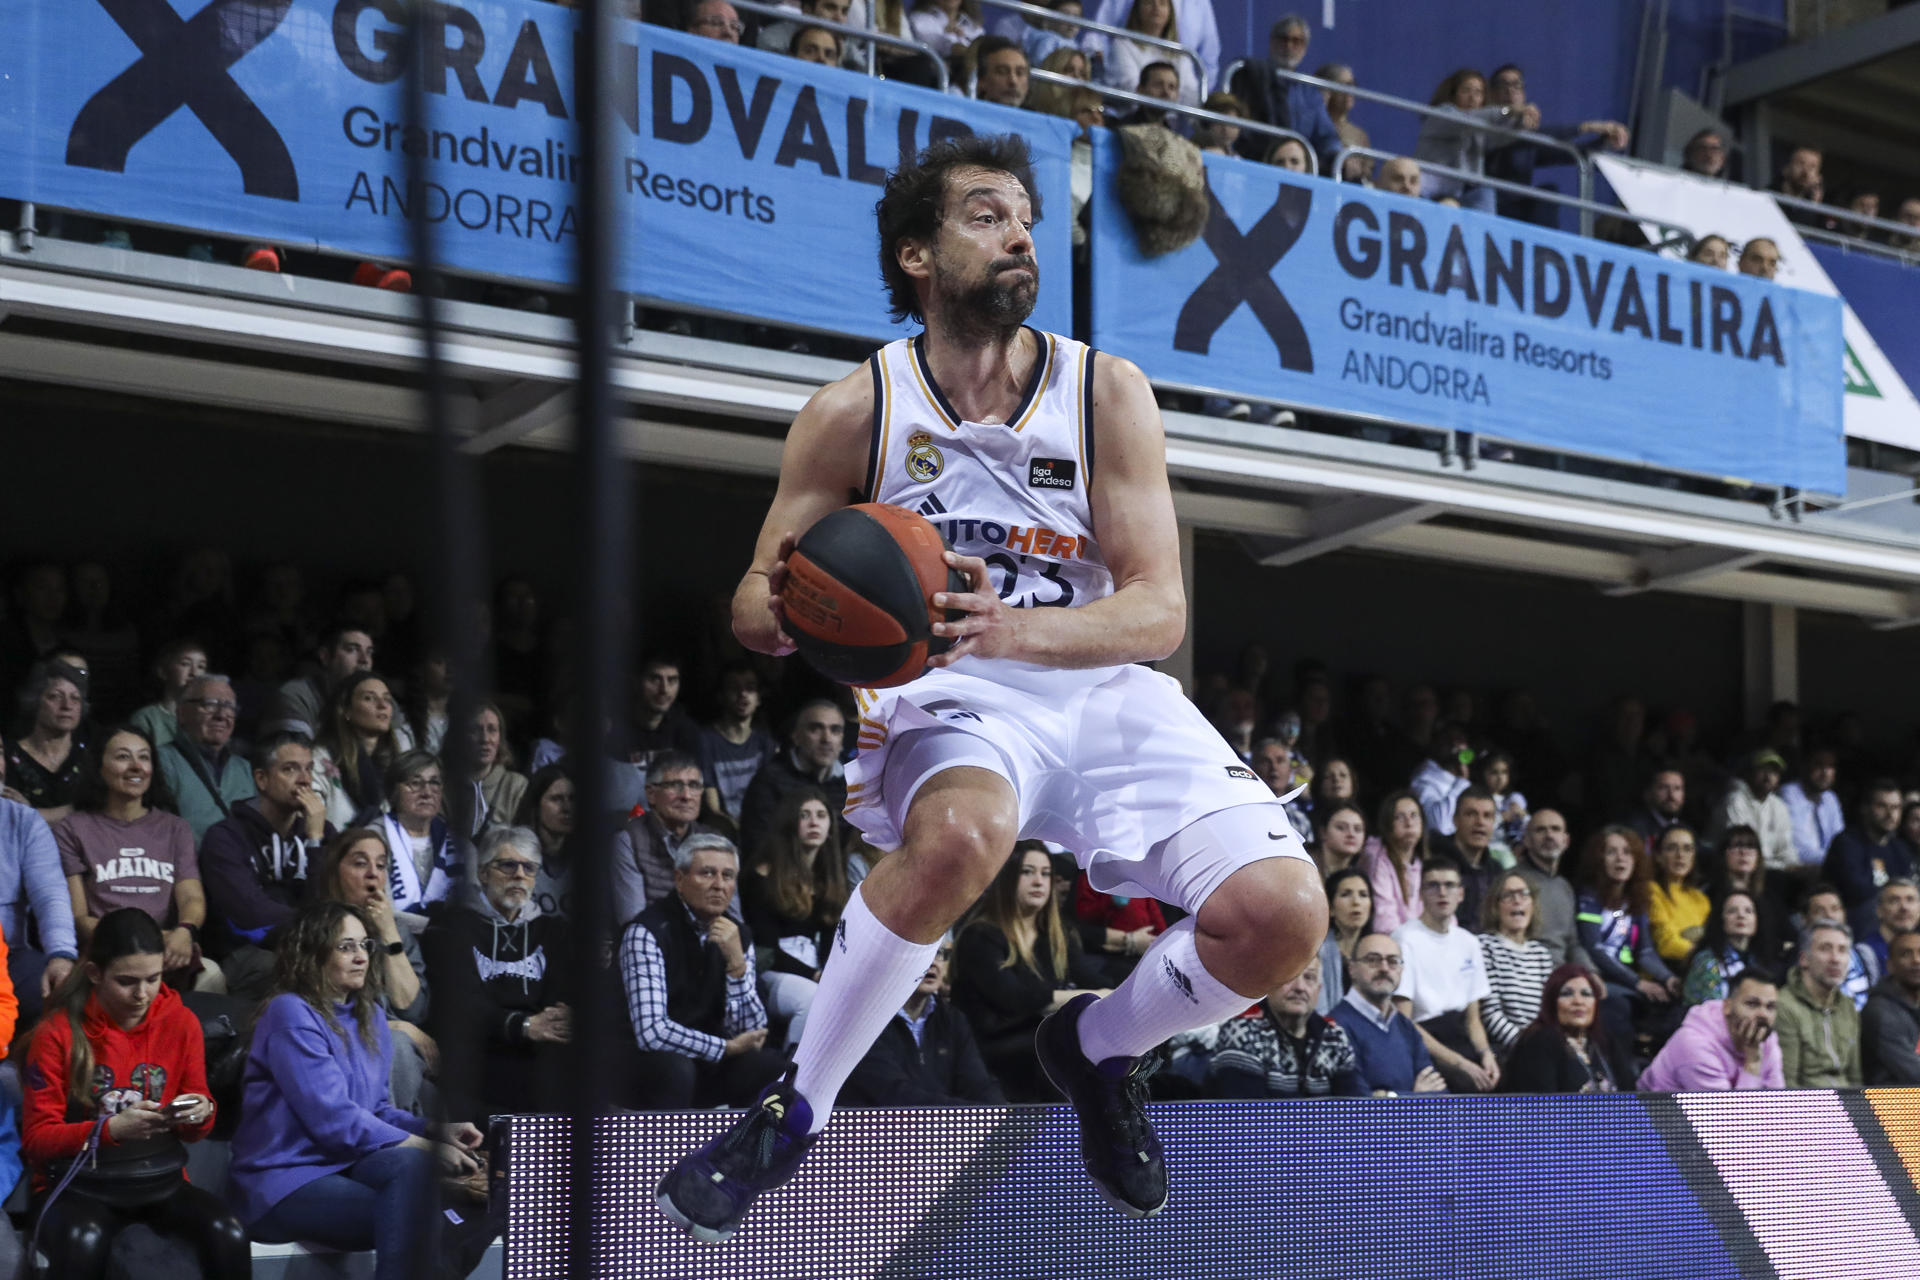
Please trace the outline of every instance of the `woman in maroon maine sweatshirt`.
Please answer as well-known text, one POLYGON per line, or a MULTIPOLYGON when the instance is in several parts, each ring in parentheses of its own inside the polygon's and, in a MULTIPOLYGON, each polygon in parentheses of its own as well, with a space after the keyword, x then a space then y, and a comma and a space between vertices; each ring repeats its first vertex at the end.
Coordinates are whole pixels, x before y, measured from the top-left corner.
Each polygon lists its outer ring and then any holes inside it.
POLYGON ((135 907, 105 913, 91 935, 84 960, 56 992, 31 1042, 25 1076, 23 1151, 32 1174, 31 1215, 39 1219, 40 1250, 51 1260, 48 1274, 72 1280, 101 1280, 118 1232, 137 1221, 161 1235, 180 1237, 197 1249, 204 1274, 217 1280, 238 1280, 251 1274, 250 1244, 237 1218, 217 1196, 187 1183, 181 1142, 205 1139, 214 1125, 215 1109, 206 1087, 204 1046, 199 1021, 161 980, 166 943, 153 917, 135 907), (58 1195, 50 1195, 73 1158, 81 1156, 102 1117, 97 1159, 58 1195))

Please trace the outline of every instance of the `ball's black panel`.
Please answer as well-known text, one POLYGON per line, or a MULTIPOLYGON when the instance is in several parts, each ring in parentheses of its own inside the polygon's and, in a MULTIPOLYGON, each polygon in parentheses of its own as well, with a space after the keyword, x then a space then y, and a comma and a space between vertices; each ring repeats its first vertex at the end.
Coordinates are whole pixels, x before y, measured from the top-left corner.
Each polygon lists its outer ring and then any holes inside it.
POLYGON ((893 675, 908 659, 917 641, 885 646, 853 646, 823 641, 805 634, 795 634, 794 639, 799 652, 821 675, 842 684, 867 685, 893 675))
POLYGON ((822 570, 850 587, 901 623, 911 641, 927 639, 930 631, 929 609, 916 574, 905 550, 877 520, 855 508, 842 508, 819 521, 800 539, 797 549, 822 570))

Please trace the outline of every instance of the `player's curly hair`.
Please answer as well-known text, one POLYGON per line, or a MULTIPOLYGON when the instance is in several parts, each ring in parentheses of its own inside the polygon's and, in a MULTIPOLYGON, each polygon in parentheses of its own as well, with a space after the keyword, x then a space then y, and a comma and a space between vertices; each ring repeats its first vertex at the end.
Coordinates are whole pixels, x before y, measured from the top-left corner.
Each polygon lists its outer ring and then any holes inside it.
POLYGON ((904 238, 931 240, 944 217, 949 175, 956 168, 979 168, 1010 173, 1026 190, 1035 222, 1041 217, 1041 198, 1033 177, 1030 153, 1026 141, 1018 135, 966 135, 939 139, 891 173, 876 207, 881 273, 890 295, 890 313, 896 322, 909 319, 924 322, 913 280, 898 264, 898 246, 904 238))

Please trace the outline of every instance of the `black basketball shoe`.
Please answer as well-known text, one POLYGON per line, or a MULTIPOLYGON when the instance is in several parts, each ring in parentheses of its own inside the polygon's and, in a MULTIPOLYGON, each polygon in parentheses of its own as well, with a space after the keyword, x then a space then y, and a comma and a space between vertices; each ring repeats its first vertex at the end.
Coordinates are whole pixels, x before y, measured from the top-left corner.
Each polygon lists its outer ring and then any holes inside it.
POLYGON ((788 1182, 819 1137, 807 1135, 812 1122, 811 1106, 793 1089, 791 1068, 731 1127, 679 1161, 660 1182, 655 1199, 662 1211, 692 1237, 706 1243, 720 1243, 732 1237, 755 1198, 788 1182))
POLYGON ((1113 1058, 1095 1065, 1082 1052, 1077 1033, 1079 1017, 1098 997, 1090 994, 1079 996, 1045 1019, 1035 1035, 1039 1061, 1055 1088, 1072 1104, 1078 1116, 1084 1166, 1103 1197, 1119 1211, 1134 1217, 1153 1216, 1165 1206, 1168 1194, 1162 1147, 1146 1115, 1147 1079, 1160 1063, 1152 1053, 1135 1059, 1113 1058))

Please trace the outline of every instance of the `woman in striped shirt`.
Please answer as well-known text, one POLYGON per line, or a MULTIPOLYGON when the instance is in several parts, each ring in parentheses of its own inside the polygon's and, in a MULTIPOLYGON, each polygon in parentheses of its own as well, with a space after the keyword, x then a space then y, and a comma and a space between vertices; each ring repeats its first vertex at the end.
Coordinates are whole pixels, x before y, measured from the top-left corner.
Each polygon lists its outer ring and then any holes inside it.
POLYGON ((1539 923, 1532 890, 1526 878, 1517 872, 1506 872, 1497 878, 1483 904, 1480 940, 1492 996, 1481 1004, 1482 1019, 1489 1039, 1497 1055, 1505 1058, 1522 1031, 1536 1019, 1546 981, 1555 966, 1548 946, 1538 938, 1539 923))

